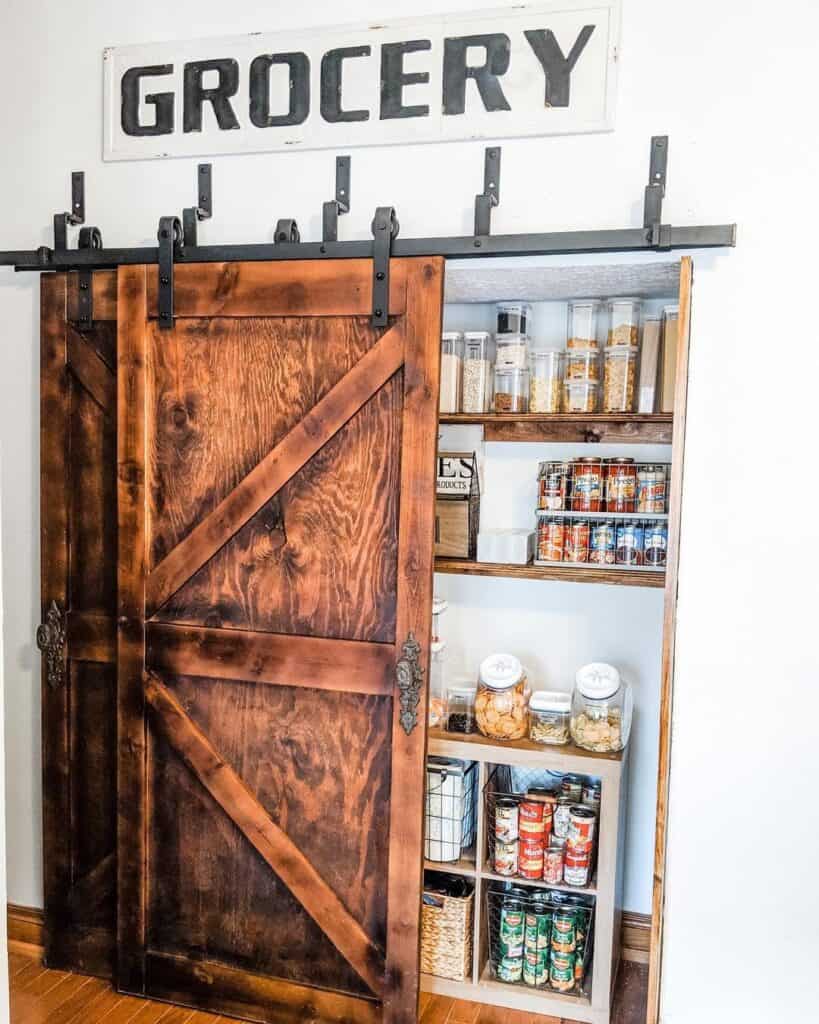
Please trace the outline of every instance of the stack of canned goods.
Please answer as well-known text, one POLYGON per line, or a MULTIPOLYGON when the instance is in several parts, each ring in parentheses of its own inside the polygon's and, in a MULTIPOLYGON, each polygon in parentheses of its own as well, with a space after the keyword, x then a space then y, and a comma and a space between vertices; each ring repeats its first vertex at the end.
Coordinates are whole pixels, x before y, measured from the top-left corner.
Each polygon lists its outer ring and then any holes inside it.
POLYGON ((595 826, 600 804, 600 782, 569 775, 564 778, 558 792, 532 788, 524 795, 494 795, 494 824, 490 834, 490 854, 493 871, 500 875, 550 883, 554 885, 565 884, 581 888, 588 887, 595 839, 595 826))
POLYGON ((582 986, 590 956, 591 903, 572 895, 550 891, 533 893, 521 888, 509 888, 489 890, 490 951, 493 971, 498 980, 511 984, 521 983, 534 988, 549 987, 566 993, 582 986))
POLYGON ((637 463, 631 458, 609 458, 585 457, 570 461, 549 461, 540 463, 538 478, 538 511, 567 511, 585 513, 649 514, 662 515, 667 512, 669 466, 662 463, 637 463))
POLYGON ((668 529, 666 520, 617 521, 590 519, 572 519, 549 516, 540 513, 537 524, 537 547, 535 564, 562 562, 640 567, 665 568, 667 560, 668 529))

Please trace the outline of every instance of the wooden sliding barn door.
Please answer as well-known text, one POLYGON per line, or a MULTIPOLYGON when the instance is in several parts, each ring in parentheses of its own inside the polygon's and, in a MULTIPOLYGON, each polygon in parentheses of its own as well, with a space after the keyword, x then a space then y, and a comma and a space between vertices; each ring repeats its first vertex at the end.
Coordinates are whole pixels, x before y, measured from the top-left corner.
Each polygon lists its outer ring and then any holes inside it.
POLYGON ((49 967, 112 976, 115 950, 116 868, 116 556, 116 274, 95 275, 95 321, 84 323, 79 316, 79 275, 43 274, 41 289, 41 623, 36 636, 42 655, 42 725, 45 960, 49 967))
POLYGON ((443 265, 441 260, 393 260, 388 328, 375 329, 370 320, 372 262, 352 261, 179 266, 175 284, 176 319, 172 331, 157 327, 156 268, 123 267, 118 274, 119 420, 118 424, 119 624, 118 977, 122 990, 260 1020, 415 1021, 417 1001, 427 670, 432 586, 434 482, 443 265))

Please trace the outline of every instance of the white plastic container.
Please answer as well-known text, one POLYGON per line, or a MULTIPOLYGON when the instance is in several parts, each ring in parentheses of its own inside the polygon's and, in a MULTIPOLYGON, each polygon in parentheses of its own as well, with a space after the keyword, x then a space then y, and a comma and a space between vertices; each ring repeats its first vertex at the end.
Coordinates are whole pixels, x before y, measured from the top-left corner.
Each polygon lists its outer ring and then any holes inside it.
POLYGON ((528 303, 514 302, 503 302, 496 305, 497 320, 497 335, 516 334, 525 335, 531 333, 532 319, 532 307, 528 303))
POLYGON ((560 691, 534 691, 529 702, 529 738, 534 742, 550 745, 560 745, 568 743, 570 736, 571 694, 560 691))
POLYGON ((477 545, 477 561, 482 562, 527 565, 531 560, 534 553, 534 544, 535 532, 525 529, 487 529, 479 531, 477 545))

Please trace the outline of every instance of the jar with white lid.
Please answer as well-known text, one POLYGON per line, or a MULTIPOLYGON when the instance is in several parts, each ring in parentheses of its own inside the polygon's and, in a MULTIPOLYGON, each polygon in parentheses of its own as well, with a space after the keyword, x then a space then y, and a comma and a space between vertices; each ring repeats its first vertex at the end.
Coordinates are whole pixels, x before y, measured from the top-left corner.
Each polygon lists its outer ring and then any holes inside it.
POLYGON ((571 711, 571 694, 559 691, 541 691, 533 692, 529 702, 529 738, 534 742, 543 744, 556 745, 568 743, 571 711))
POLYGON ((577 670, 573 694, 570 729, 571 736, 576 745, 592 751, 605 753, 618 751, 624 748, 629 739, 633 708, 633 695, 631 685, 622 679, 617 668, 605 663, 591 663, 577 670))
POLYGON ((446 332, 442 333, 439 402, 439 413, 456 413, 460 410, 461 400, 463 343, 463 336, 461 332, 446 332))
POLYGON ((491 335, 486 331, 464 332, 464 353, 462 371, 462 388, 461 411, 465 413, 479 414, 489 412, 492 406, 494 346, 491 335))
POLYGON ((488 738, 499 740, 515 740, 527 736, 528 722, 527 706, 528 700, 527 684, 525 671, 519 659, 509 654, 498 653, 489 656, 481 663, 475 704, 475 716, 479 731, 488 738))

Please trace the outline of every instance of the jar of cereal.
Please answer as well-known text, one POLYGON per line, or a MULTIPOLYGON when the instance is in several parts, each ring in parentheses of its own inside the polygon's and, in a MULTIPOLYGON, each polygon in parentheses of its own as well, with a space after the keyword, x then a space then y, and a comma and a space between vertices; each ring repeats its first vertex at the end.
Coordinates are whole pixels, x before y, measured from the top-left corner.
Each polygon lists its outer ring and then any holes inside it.
POLYGON ((563 383, 563 413, 596 413, 598 402, 599 384, 595 382, 565 379, 563 383))
POLYGON ((519 659, 511 655, 499 653, 491 655, 481 663, 475 705, 475 717, 479 731, 489 738, 499 740, 521 739, 527 735, 528 725, 527 705, 528 697, 525 672, 519 659))
POLYGON ((598 314, 601 304, 597 299, 580 299, 569 302, 568 307, 567 346, 568 350, 596 350, 598 346, 597 333, 598 314))
POLYGON ((530 392, 529 413, 556 413, 560 411, 562 382, 565 356, 562 352, 552 350, 534 351, 531 355, 530 392))
POLYGON ((526 413, 528 409, 529 388, 528 369, 504 369, 496 368, 494 384, 494 412, 499 413, 526 413))
POLYGON ((475 331, 464 333, 464 354, 462 368, 462 398, 461 411, 465 413, 478 414, 489 412, 492 405, 494 348, 491 336, 488 332, 475 331))
POLYGON ((603 394, 603 413, 631 412, 634 408, 637 356, 638 350, 636 346, 613 346, 606 349, 603 394))
POLYGON ((608 304, 609 326, 607 340, 607 346, 637 346, 639 339, 639 330, 640 316, 642 304, 640 299, 627 297, 610 299, 608 304))

